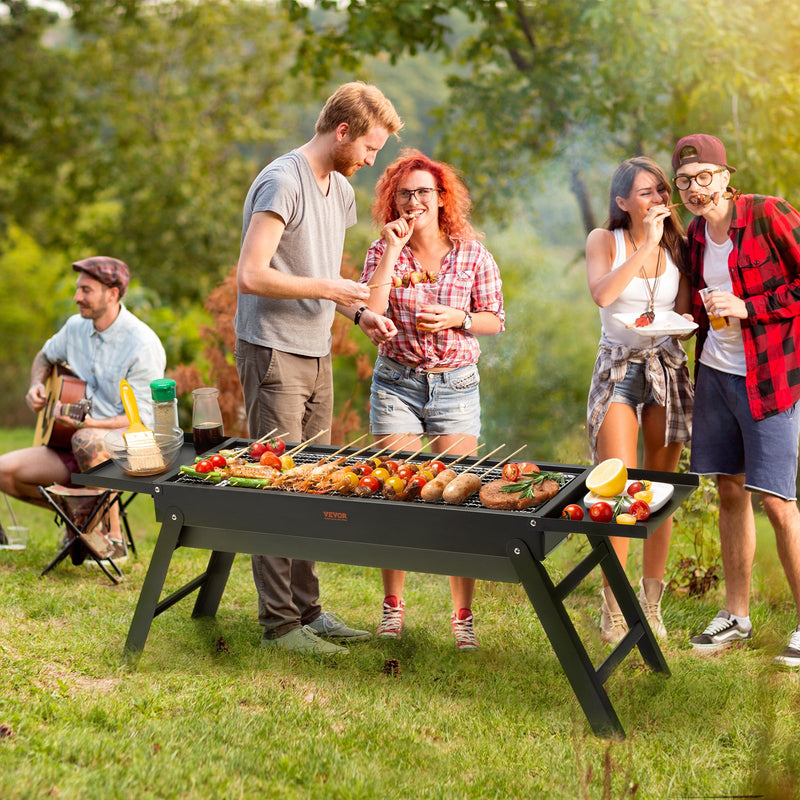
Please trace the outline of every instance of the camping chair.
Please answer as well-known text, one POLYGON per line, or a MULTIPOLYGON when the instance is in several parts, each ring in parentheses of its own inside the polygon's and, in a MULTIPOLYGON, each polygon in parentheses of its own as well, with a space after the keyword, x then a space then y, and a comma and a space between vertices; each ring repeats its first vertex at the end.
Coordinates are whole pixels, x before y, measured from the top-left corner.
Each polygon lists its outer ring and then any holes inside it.
POLYGON ((39 492, 54 511, 56 524, 65 528, 60 551, 39 575, 43 576, 69 555, 73 564, 79 565, 88 557, 92 558, 109 579, 115 584, 121 582, 122 572, 119 567, 105 552, 106 540, 100 533, 104 526, 107 530, 108 511, 116 504, 119 509, 120 523, 130 551, 136 552, 127 517, 127 506, 135 498, 135 493, 124 499, 122 491, 63 486, 58 483, 47 487, 39 486, 39 492), (116 575, 109 571, 107 564, 113 569, 116 575))

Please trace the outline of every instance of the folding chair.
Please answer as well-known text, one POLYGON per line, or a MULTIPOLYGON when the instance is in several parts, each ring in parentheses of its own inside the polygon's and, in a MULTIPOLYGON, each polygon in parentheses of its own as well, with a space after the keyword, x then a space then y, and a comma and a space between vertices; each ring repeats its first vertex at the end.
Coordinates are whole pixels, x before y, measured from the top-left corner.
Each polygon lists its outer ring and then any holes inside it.
POLYGON ((92 558, 112 583, 119 583, 123 573, 117 564, 105 554, 106 541, 97 528, 108 523, 108 513, 115 504, 119 507, 120 522, 130 550, 136 552, 127 516, 127 506, 136 497, 134 492, 125 500, 122 491, 63 486, 57 483, 47 487, 39 486, 39 492, 54 511, 56 524, 65 528, 60 551, 41 573, 40 578, 69 555, 73 564, 79 565, 88 557, 92 558), (107 564, 111 566, 116 575, 109 571, 107 564))

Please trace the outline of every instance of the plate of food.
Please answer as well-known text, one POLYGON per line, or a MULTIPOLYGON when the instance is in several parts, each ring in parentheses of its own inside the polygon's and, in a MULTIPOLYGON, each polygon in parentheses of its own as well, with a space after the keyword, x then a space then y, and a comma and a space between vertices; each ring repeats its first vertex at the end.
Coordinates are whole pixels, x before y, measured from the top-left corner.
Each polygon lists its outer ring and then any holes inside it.
POLYGON ((644 337, 676 336, 685 335, 693 332, 698 327, 697 323, 689 320, 673 311, 656 312, 653 316, 652 322, 647 320, 647 314, 638 315, 630 313, 623 313, 613 314, 614 318, 636 333, 644 337))
MULTIPOLYGON (((652 513, 660 510, 672 496, 674 492, 674 487, 672 484, 657 482, 651 482, 647 489, 653 493, 652 499, 648 504, 652 513)), ((593 492, 588 492, 585 496, 583 502, 587 508, 599 501, 604 501, 614 505, 615 498, 604 497, 593 492)), ((627 479, 625 492, 622 495, 622 510, 627 510, 635 498, 628 494, 628 489, 634 481, 627 479)))

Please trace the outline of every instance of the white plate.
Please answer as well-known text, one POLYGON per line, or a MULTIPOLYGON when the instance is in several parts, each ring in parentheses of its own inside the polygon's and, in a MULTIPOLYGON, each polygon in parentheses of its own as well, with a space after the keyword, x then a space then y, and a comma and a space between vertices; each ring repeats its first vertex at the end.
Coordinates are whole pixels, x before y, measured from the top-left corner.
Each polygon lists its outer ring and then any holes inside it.
MULTIPOLYGON (((657 511, 664 506, 667 501, 671 498, 674 492, 674 486, 670 484, 657 482, 653 482, 649 488, 653 493, 653 500, 648 504, 652 513, 657 511)), ((601 501, 608 502, 613 505, 613 498, 604 497, 596 494, 594 492, 590 492, 585 495, 583 502, 587 508, 596 502, 601 501)), ((623 494, 624 498, 622 504, 624 510, 628 509, 634 498, 627 495, 627 487, 634 481, 629 479, 626 483, 626 490, 623 494)))
MULTIPOLYGON (((673 336, 684 335, 692 332, 698 327, 697 323, 688 320, 682 316, 672 311, 657 312, 653 321, 650 325, 642 327, 632 327, 631 330, 640 335, 648 338, 660 336, 673 336)), ((632 325, 640 314, 619 313, 612 316, 625 325, 632 325)))

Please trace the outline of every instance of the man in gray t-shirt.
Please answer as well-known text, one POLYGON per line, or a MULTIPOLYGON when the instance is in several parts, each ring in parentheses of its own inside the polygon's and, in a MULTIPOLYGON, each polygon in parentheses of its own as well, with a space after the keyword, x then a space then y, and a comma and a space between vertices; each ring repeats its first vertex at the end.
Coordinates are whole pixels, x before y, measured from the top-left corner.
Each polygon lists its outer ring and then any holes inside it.
MULTIPOLYGON (((340 277, 345 231, 356 222, 354 191, 346 179, 373 160, 390 135, 395 134, 403 125, 390 101, 375 86, 354 82, 343 85, 328 99, 319 116, 312 140, 267 165, 252 183, 244 204, 242 243, 237 273, 236 360, 245 400, 250 436, 258 439, 274 429, 290 441, 301 442, 330 429, 333 407, 333 386, 331 368, 331 325, 336 310, 358 324, 375 345, 397 334, 392 320, 366 309, 369 287, 340 277)), ((352 629, 334 614, 321 611, 315 562, 269 556, 252 556, 253 573, 259 601, 259 620, 263 628, 262 645, 329 654, 348 652, 328 639, 353 640, 368 638, 369 632, 352 629)), ((330 439, 323 434, 315 441, 326 444, 330 439)))

